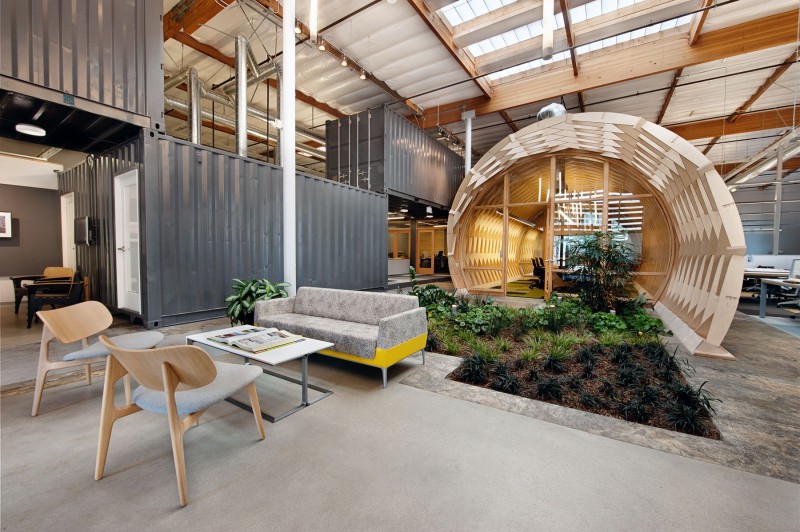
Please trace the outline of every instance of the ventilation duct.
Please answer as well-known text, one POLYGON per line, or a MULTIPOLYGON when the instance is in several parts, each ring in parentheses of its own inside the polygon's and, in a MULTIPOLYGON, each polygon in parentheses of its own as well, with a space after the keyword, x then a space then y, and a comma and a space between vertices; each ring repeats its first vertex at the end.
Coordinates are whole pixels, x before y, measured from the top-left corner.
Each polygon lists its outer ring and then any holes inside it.
POLYGON ((550 118, 567 114, 566 108, 562 105, 558 103, 551 103, 544 107, 538 112, 537 117, 537 121, 541 121, 550 118))

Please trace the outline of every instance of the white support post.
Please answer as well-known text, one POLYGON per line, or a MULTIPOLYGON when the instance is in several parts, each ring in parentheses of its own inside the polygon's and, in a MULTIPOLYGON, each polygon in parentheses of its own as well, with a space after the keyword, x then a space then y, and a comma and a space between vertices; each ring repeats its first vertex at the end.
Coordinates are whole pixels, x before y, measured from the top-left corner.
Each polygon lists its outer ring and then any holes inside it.
POLYGON ((295 0, 283 0, 283 11, 282 46, 283 53, 282 64, 280 114, 281 126, 280 143, 283 172, 283 265, 284 275, 283 280, 290 284, 286 291, 291 295, 295 295, 297 287, 296 240, 296 202, 295 111, 295 69, 296 65, 295 38, 293 23, 296 17, 296 9, 295 0))
POLYGON ((247 157, 248 146, 247 145, 247 73, 247 38, 242 34, 237 34, 235 42, 235 90, 236 122, 235 135, 237 155, 247 157))
POLYGON ((774 202, 773 231, 773 238, 772 255, 779 255, 780 249, 780 236, 782 201, 782 179, 783 169, 784 147, 781 143, 777 149, 777 157, 776 180, 774 202))
POLYGON ((465 122, 465 176, 467 175, 472 166, 471 159, 471 151, 472 153, 471 142, 472 135, 471 132, 471 124, 472 120, 475 116, 475 111, 473 110, 462 112, 462 118, 465 122))

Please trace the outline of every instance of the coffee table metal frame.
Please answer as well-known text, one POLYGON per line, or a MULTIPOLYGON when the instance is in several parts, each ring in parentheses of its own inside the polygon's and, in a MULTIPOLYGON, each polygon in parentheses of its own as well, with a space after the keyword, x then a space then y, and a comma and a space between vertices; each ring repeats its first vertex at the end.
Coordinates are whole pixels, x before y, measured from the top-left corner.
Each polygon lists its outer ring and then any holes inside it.
MULTIPOLYGON (((332 394, 332 391, 308 383, 308 356, 321 350, 333 347, 332 343, 309 338, 305 338, 298 342, 281 346, 257 353, 253 353, 207 339, 210 337, 251 328, 253 326, 239 326, 206 332, 187 336, 186 345, 198 344, 242 357, 245 364, 250 364, 251 360, 272 366, 278 365, 293 360, 301 359, 301 380, 272 371, 262 367, 262 372, 287 381, 301 385, 301 404, 275 416, 268 414, 262 410, 261 416, 269 422, 274 423, 319 401, 332 394), (309 402, 308 395, 308 388, 322 393, 322 395, 309 402)), ((250 406, 232 397, 225 400, 252 413, 250 406)))

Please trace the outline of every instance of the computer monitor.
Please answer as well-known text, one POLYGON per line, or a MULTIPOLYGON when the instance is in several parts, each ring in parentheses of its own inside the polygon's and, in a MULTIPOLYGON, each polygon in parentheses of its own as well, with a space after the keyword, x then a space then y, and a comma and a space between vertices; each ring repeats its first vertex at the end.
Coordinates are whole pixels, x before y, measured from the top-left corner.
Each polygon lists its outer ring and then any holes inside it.
POLYGON ((80 245, 92 245, 92 236, 91 219, 88 217, 84 217, 75 219, 75 244, 80 245))
POLYGON ((800 259, 795 259, 792 261, 792 265, 789 273, 788 278, 795 279, 800 278, 800 259))

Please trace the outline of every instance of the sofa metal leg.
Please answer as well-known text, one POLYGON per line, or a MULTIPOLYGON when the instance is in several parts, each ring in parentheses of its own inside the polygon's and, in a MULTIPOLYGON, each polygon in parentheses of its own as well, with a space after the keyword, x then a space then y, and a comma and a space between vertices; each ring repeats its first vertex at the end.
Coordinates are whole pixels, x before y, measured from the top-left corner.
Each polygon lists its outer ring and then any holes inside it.
POLYGON ((385 389, 387 386, 387 368, 380 368, 382 369, 383 383, 383 388, 385 389))
POLYGON ((424 366, 425 362, 425 349, 421 350, 422 356, 422 363, 424 366))

